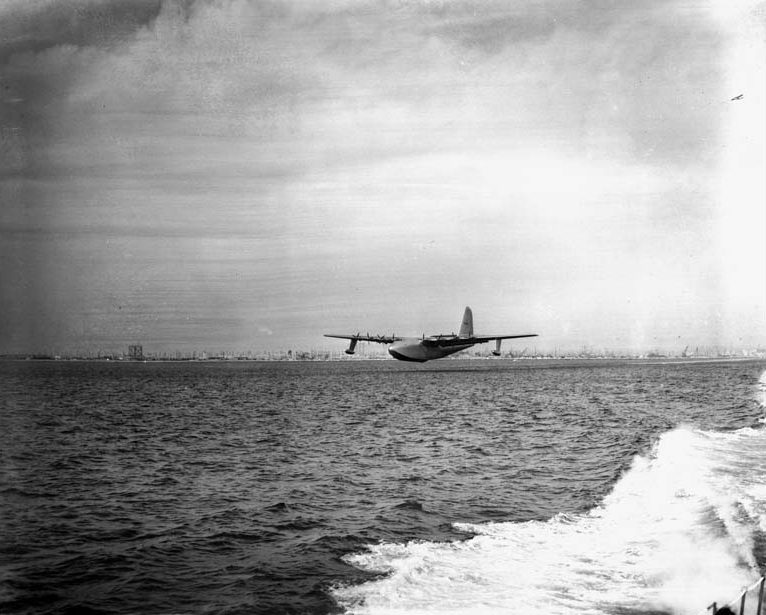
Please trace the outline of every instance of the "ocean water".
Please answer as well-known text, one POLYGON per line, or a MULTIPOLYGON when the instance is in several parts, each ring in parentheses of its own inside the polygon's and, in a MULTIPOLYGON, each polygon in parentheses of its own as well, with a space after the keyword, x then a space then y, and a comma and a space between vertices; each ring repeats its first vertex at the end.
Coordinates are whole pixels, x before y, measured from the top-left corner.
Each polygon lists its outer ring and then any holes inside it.
POLYGON ((265 613, 433 614, 537 612, 566 615, 700 614, 712 601, 727 602, 766 569, 766 361, 669 363, 477 360, 446 360, 423 365, 357 360, 332 363, 212 363, 0 362, 0 613, 228 614, 265 613))

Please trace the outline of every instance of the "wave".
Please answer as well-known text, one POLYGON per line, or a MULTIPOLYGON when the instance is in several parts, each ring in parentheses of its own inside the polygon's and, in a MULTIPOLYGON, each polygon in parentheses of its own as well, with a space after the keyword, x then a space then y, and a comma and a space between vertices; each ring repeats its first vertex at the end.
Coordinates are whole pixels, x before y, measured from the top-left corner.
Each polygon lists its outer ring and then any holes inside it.
MULTIPOLYGON (((366 583, 333 588, 334 598, 348 613, 370 615, 420 613, 506 613, 529 609, 555 615, 581 615, 659 613, 701 615, 712 601, 726 602, 741 588, 754 582, 766 561, 766 425, 762 424, 729 432, 707 431, 683 425, 661 435, 648 454, 638 455, 599 507, 583 514, 560 514, 546 521, 455 524, 455 528, 473 536, 463 541, 442 543, 418 541, 401 544, 385 543, 369 546, 367 551, 344 557, 349 563, 361 569, 386 575, 366 583)), ((759 383, 760 404, 766 405, 766 373, 759 383)))

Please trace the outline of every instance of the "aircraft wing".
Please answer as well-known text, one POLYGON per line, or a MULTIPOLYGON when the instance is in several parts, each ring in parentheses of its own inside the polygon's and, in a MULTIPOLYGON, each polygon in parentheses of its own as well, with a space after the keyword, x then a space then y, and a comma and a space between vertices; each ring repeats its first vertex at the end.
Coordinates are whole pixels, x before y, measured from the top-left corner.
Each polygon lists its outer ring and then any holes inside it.
POLYGON ((477 344, 488 342, 494 340, 511 339, 535 337, 539 334, 520 334, 518 335, 488 335, 464 337, 452 336, 434 336, 429 338, 425 338, 424 341, 427 345, 439 346, 443 347, 448 346, 457 346, 477 344))
POLYGON ((344 339, 355 341, 373 342, 380 343, 389 344, 402 339, 401 337, 380 335, 368 335, 370 334, 363 335, 358 333, 350 335, 342 334, 324 334, 325 337, 344 339))
POLYGON ((473 343, 483 343, 494 340, 511 339, 537 337, 539 334, 522 334, 518 335, 491 335, 473 336, 471 339, 473 343))

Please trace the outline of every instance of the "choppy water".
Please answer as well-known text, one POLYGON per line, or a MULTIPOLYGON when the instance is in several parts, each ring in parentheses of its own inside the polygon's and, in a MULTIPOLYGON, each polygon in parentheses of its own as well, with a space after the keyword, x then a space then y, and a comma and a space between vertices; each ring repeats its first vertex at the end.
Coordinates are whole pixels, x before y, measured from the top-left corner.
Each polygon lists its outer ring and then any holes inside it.
POLYGON ((324 363, 0 363, 0 610, 4 613, 62 613, 508 613, 532 609, 551 614, 703 613, 711 600, 726 601, 766 567, 766 362, 655 364, 571 363, 451 360, 416 366, 391 361, 324 363))

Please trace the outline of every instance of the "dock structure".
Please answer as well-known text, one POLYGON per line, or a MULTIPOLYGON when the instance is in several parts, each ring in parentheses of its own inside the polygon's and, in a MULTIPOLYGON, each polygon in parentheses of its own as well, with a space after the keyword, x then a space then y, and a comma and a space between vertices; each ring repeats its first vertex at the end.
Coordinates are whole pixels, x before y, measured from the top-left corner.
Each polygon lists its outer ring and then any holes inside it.
POLYGON ((744 589, 738 597, 728 603, 719 606, 715 601, 707 607, 707 612, 713 615, 717 613, 729 615, 766 615, 765 593, 766 579, 766 575, 760 577, 760 579, 750 586, 744 589))

